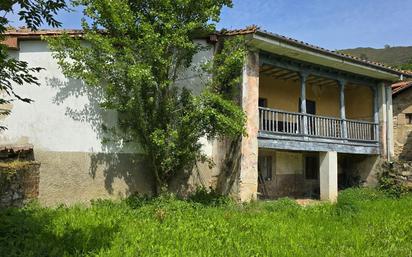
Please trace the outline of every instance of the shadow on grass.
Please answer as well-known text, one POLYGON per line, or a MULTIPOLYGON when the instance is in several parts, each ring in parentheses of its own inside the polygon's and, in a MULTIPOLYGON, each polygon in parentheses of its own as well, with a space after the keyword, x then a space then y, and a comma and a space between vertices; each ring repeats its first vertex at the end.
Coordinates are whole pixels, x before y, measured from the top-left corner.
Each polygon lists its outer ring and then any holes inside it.
POLYGON ((59 224, 59 229, 56 228, 53 217, 56 210, 46 209, 40 209, 33 210, 29 208, 19 209, 12 208, 0 210, 0 255, 13 257, 16 256, 23 256, 27 257, 34 256, 82 256, 88 253, 97 252, 110 246, 113 235, 118 231, 118 227, 107 227, 101 224, 83 225, 78 229, 68 222, 59 224))

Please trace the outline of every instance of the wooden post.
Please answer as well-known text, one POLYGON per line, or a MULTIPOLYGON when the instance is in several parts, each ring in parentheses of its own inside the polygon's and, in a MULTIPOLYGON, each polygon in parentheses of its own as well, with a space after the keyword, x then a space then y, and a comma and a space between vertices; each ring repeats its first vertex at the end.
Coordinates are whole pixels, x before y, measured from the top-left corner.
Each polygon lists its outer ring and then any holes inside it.
POLYGON ((374 140, 379 141, 379 108, 378 93, 378 89, 377 87, 373 87, 372 89, 373 93, 373 119, 375 124, 374 127, 374 132, 375 132, 374 136, 374 140))
MULTIPOLYGON (((301 112, 302 114, 306 114, 306 82, 308 75, 309 74, 305 73, 302 72, 298 75, 300 75, 301 81, 301 92, 300 97, 301 101, 300 106, 301 112)), ((307 135, 308 133, 308 129, 307 116, 304 115, 303 118, 303 134, 307 135)))
POLYGON ((342 121, 341 126, 342 124, 342 134, 341 136, 345 139, 348 137, 347 132, 346 118, 345 101, 345 95, 344 90, 345 92, 345 87, 346 81, 342 80, 339 80, 338 82, 339 86, 340 98, 339 105, 340 103, 340 118, 342 121))
POLYGON ((386 94, 385 83, 383 82, 379 82, 378 85, 379 107, 379 131, 380 147, 381 157, 385 158, 386 160, 387 156, 387 118, 386 113, 387 115, 386 98, 386 94))

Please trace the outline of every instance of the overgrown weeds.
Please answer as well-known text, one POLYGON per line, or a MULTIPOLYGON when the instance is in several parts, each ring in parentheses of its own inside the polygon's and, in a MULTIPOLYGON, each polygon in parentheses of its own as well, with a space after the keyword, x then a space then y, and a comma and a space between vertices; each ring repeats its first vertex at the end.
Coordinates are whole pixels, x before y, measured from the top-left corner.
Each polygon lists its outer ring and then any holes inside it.
MULTIPOLYGON (((404 163, 400 162, 396 162, 394 163, 385 163, 382 167, 382 171, 378 175, 379 189, 384 192, 393 197, 400 197, 412 191, 412 187, 407 187, 408 176, 402 176, 403 170, 402 168, 404 163)), ((407 172, 412 174, 411 169, 407 172)), ((409 179, 411 185, 412 183, 412 179, 409 179)))
POLYGON ((233 200, 230 197, 222 195, 212 188, 208 189, 204 187, 198 187, 195 192, 188 197, 188 200, 192 202, 210 206, 218 206, 234 204, 233 200))
POLYGON ((88 207, 80 205, 71 207, 43 208, 33 205, 20 209, 0 209, 0 255, 9 256, 249 256, 409 256, 412 251, 412 197, 408 194, 396 199, 374 189, 349 189, 340 193, 338 204, 320 204, 302 207, 290 199, 281 199, 277 201, 257 202, 241 205, 215 199, 213 192, 200 190, 188 200, 180 200, 173 196, 163 196, 158 198, 140 197, 135 196, 120 202, 104 200, 95 201, 88 207))

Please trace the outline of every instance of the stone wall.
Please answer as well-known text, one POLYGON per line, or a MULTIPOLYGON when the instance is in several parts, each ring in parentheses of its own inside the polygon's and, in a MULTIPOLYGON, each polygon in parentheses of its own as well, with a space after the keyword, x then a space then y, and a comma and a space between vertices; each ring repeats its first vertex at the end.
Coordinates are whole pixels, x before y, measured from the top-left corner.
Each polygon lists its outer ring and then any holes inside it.
POLYGON ((36 162, 21 162, 16 161, 12 162, 8 162, 0 163, 0 207, 20 207, 29 201, 37 199, 39 194, 39 170, 40 164, 36 162))
POLYGON ((393 97, 394 136, 394 152, 397 159, 408 161, 412 161, 412 124, 408 124, 408 121, 406 115, 408 114, 412 114, 412 90, 409 89, 399 93, 393 97))
POLYGON ((359 186, 364 186, 373 187, 377 186, 378 182, 378 173, 381 172, 381 165, 386 161, 377 155, 346 154, 338 154, 339 174, 339 188, 344 189, 348 187, 359 186))
MULTIPOLYGON (((385 184, 380 186, 387 186, 388 184, 394 187, 398 187, 401 191, 406 192, 412 192, 412 161, 395 161, 397 162, 388 163, 386 162, 382 164, 382 168, 380 176, 385 178, 385 184)), ((383 181, 381 178, 381 182, 383 181)))

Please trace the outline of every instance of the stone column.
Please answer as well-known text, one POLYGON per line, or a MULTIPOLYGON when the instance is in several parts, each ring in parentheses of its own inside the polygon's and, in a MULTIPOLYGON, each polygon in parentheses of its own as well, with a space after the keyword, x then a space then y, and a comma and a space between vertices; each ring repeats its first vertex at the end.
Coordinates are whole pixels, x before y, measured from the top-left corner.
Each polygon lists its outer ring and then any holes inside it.
POLYGON ((387 84, 389 85, 384 86, 386 87, 386 93, 387 121, 387 140, 388 162, 393 157, 394 153, 394 145, 393 126, 393 116, 392 97, 392 92, 391 85, 387 84))
POLYGON ((379 128, 380 136, 379 134, 380 145, 381 157, 386 159, 387 157, 387 115, 386 96, 386 92, 385 85, 382 81, 381 83, 378 83, 378 96, 379 102, 378 100, 379 108, 379 128))
POLYGON ((320 199, 323 201, 329 201, 334 202, 337 200, 338 192, 338 173, 337 156, 337 152, 320 152, 320 170, 319 175, 320 173, 320 199))
POLYGON ((245 202, 257 199, 258 181, 258 139, 257 139, 259 127, 259 113, 258 109, 259 87, 259 53, 250 51, 248 54, 246 62, 243 71, 242 94, 242 107, 246 115, 246 131, 247 135, 242 138, 241 147, 240 173, 239 176, 239 193, 238 197, 241 202, 245 202))

